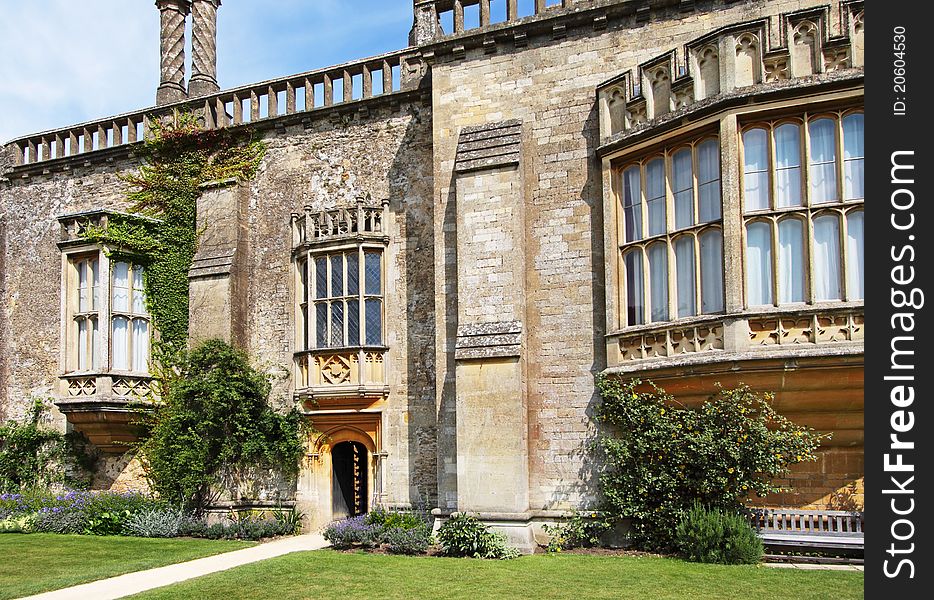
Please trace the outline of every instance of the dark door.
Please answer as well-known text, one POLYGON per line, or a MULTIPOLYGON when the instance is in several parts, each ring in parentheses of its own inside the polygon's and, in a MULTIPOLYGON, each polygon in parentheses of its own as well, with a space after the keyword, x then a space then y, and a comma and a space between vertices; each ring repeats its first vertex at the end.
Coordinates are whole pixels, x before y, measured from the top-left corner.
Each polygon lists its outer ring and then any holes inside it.
POLYGON ((367 478, 368 452, 365 446, 357 442, 342 442, 335 445, 332 450, 332 495, 333 499, 332 518, 336 520, 367 513, 367 478))

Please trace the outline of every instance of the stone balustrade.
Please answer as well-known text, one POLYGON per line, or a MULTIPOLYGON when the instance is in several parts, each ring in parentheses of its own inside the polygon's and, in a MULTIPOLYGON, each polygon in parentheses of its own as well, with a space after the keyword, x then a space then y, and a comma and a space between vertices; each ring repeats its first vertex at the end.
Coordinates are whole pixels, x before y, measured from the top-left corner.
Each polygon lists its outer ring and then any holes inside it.
POLYGON ((205 128, 211 129, 248 124, 290 115, 327 109, 334 106, 370 100, 417 89, 425 70, 418 54, 407 49, 327 68, 223 91, 202 97, 18 138, 5 145, 15 166, 29 165, 56 159, 76 156, 135 143, 147 139, 153 120, 184 111, 193 112, 205 128))
POLYGON ((384 240, 388 235, 388 198, 381 201, 374 201, 370 198, 359 197, 351 204, 332 207, 326 210, 317 210, 310 206, 304 206, 304 213, 292 213, 291 218, 293 241, 293 249, 348 237, 361 237, 384 240))

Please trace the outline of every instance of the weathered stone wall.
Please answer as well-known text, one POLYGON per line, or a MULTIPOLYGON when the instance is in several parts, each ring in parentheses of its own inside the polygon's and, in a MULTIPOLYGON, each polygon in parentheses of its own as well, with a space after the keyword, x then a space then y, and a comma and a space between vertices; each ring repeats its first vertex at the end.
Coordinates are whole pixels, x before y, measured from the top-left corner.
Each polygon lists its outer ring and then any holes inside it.
MULTIPOLYGON (((275 375, 272 402, 279 407, 291 406, 295 294, 291 256, 290 214, 310 205, 318 209, 364 194, 390 201, 389 247, 386 254, 385 341, 390 348, 388 370, 390 394, 383 413, 383 449, 388 452, 385 489, 392 504, 422 503, 430 507, 436 499, 435 468, 434 327, 431 142, 431 110, 416 98, 413 103, 387 102, 367 113, 345 113, 260 133, 269 149, 255 179, 249 183, 246 320, 246 350, 257 365, 275 375)), ((138 167, 133 159, 123 157, 109 162, 69 159, 52 167, 51 171, 18 178, 0 188, 0 287, 3 291, 0 382, 3 416, 21 417, 33 396, 51 396, 60 371, 62 255, 56 244, 61 237, 57 215, 93 209, 126 210, 125 185, 118 177, 138 167)), ((120 482, 121 459, 109 458, 96 479, 98 485, 120 482)), ((55 422, 64 429, 65 419, 56 413, 55 422)))
POLYGON ((435 472, 436 455, 434 406, 433 251, 432 233, 431 110, 419 103, 371 111, 367 117, 315 121, 307 129, 301 124, 287 128, 284 133, 266 135, 268 152, 255 179, 250 182, 247 325, 248 352, 265 369, 283 375, 274 382, 273 401, 280 405, 291 405, 290 380, 294 347, 294 273, 291 258, 290 213, 301 213, 305 204, 321 210, 368 193, 375 200, 390 199, 389 246, 386 253, 384 342, 390 347, 387 373, 390 393, 383 415, 383 449, 388 452, 385 487, 389 503, 433 502, 436 495, 435 472))
MULTIPOLYGON (((62 237, 57 215, 98 208, 126 210, 125 185, 118 176, 135 168, 134 161, 119 159, 114 161, 86 165, 78 161, 69 162, 69 171, 58 169, 26 178, 14 176, 10 184, 0 184, 0 212, 5 223, 6 237, 2 237, 5 268, 3 349, 2 362, 6 366, 5 397, 6 417, 20 418, 35 396, 51 398, 60 371, 62 254, 56 244, 62 237)), ((56 421, 64 428, 64 419, 57 415, 56 421)))
MULTIPOLYGON (((454 291, 457 287, 454 166, 459 132, 467 126, 516 119, 530 125, 530 142, 521 153, 528 173, 534 174, 526 189, 526 318, 528 375, 530 490, 531 509, 568 508, 593 500, 595 491, 593 470, 586 457, 586 441, 593 433, 590 416, 595 401, 593 378, 604 366, 604 273, 601 170, 594 153, 599 137, 595 89, 600 83, 718 27, 820 5, 816 0, 780 0, 738 3, 696 2, 697 12, 683 13, 676 7, 653 11, 647 23, 637 23, 637 15, 609 21, 604 31, 587 26, 569 28, 558 35, 529 35, 523 48, 508 42, 465 50, 462 58, 440 53, 432 66, 436 211, 435 228, 436 240, 439 426, 440 432, 439 483, 443 508, 456 508, 456 443, 453 426, 456 421, 453 347, 458 311, 454 291)), ((772 27, 773 45, 779 45, 779 27, 772 27)))

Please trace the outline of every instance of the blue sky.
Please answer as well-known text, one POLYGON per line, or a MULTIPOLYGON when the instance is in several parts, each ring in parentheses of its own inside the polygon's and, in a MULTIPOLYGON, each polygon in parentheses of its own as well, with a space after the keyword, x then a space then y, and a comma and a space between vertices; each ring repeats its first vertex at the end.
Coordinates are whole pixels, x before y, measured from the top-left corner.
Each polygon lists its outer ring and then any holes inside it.
MULTIPOLYGON (((159 14, 152 0, 0 0, 0 143, 24 135, 152 106, 159 77, 159 14)), ((222 89, 332 65, 405 47, 412 22, 412 0, 224 0, 218 14, 218 78, 222 89)))

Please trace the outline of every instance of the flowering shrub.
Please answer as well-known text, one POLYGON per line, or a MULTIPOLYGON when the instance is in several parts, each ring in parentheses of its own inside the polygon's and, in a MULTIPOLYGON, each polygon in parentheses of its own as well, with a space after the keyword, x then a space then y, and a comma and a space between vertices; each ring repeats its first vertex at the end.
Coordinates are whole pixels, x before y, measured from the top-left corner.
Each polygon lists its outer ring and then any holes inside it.
POLYGON ((329 525, 322 535, 336 548, 342 549, 356 546, 368 548, 383 546, 392 554, 421 554, 427 551, 432 541, 431 528, 425 516, 416 513, 393 511, 378 507, 369 513, 335 522, 329 525))
POLYGON ((324 538, 336 548, 347 548, 357 545, 368 547, 375 547, 381 543, 382 526, 367 523, 367 515, 361 515, 332 523, 323 532, 324 538))
POLYGON ((669 551, 677 549, 675 529, 695 501, 722 512, 739 512, 750 493, 762 496, 783 489, 774 483, 792 464, 814 460, 822 437, 811 429, 794 424, 771 407, 772 396, 753 392, 747 387, 721 391, 697 409, 682 408, 660 389, 649 392, 636 391, 639 381, 621 382, 619 378, 601 377, 596 383, 604 401, 597 409, 596 418, 608 431, 598 442, 606 457, 606 467, 600 478, 607 513, 617 519, 631 518, 630 534, 633 544, 644 549, 669 551))
POLYGON ((430 528, 423 524, 410 528, 396 527, 384 530, 383 535, 383 539, 387 549, 390 553, 411 555, 422 554, 426 552, 431 544, 432 537, 430 528))
POLYGON ((518 557, 518 552, 506 545, 506 538, 503 534, 491 531, 487 526, 471 515, 463 514, 458 514, 447 520, 440 528, 438 532, 438 539, 445 555, 456 557, 468 557, 492 559, 506 559, 518 557))
POLYGON ((123 535, 125 522, 135 514, 148 509, 165 507, 162 503, 140 493, 124 493, 73 491, 60 494, 40 491, 25 491, 21 493, 0 495, 0 519, 18 519, 25 518, 29 525, 26 529, 41 532, 98 535, 123 535))
POLYGON ((185 511, 175 508, 149 508, 133 514, 126 519, 123 525, 123 534, 130 536, 152 538, 168 538, 177 537, 192 518, 185 511))

